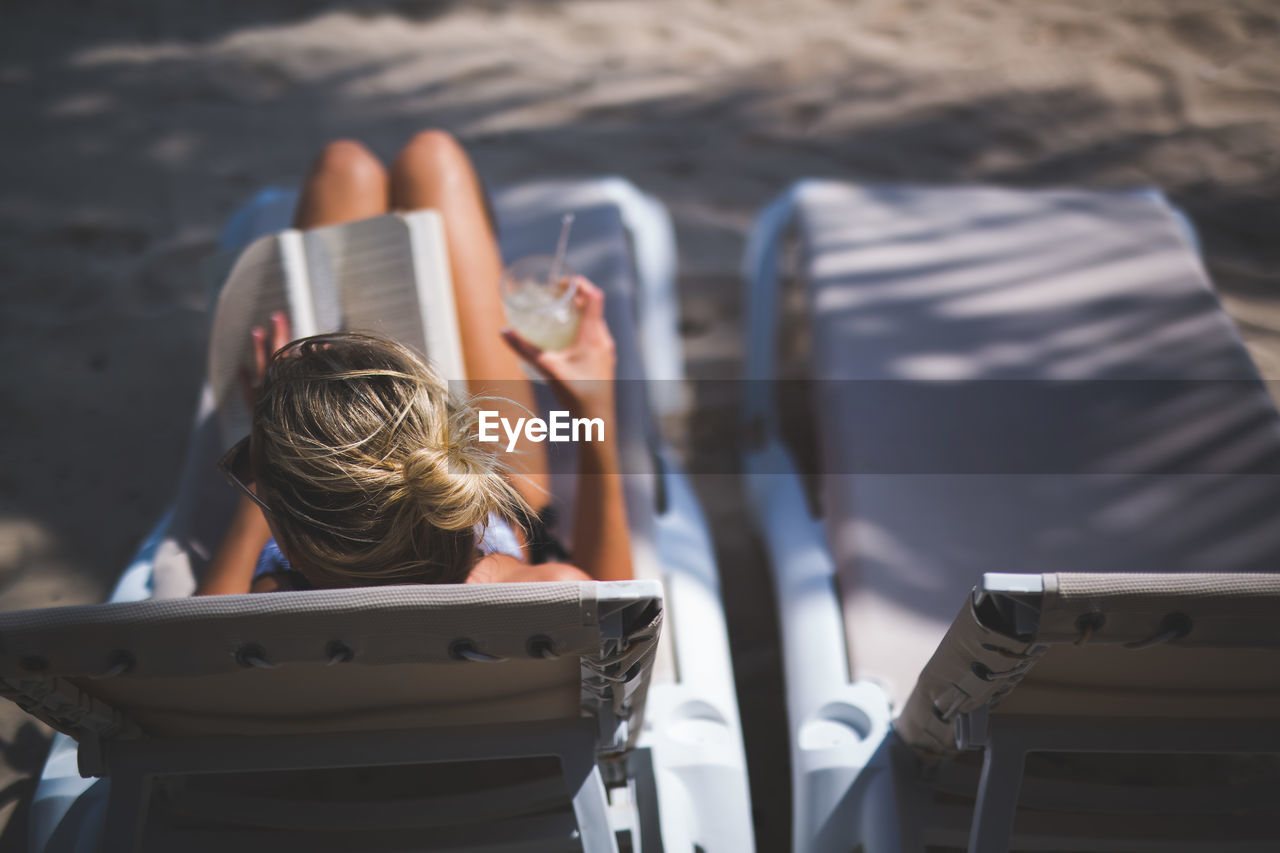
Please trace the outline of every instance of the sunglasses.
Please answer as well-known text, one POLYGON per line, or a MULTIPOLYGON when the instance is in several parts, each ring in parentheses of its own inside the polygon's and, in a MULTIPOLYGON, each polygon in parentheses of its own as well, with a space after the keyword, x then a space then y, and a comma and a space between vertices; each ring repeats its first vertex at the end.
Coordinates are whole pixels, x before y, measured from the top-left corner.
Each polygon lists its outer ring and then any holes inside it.
POLYGON ((240 490, 269 516, 273 516, 274 512, 264 501, 259 498, 251 487, 254 480, 250 462, 250 435, 237 442, 222 458, 217 466, 231 484, 240 490))

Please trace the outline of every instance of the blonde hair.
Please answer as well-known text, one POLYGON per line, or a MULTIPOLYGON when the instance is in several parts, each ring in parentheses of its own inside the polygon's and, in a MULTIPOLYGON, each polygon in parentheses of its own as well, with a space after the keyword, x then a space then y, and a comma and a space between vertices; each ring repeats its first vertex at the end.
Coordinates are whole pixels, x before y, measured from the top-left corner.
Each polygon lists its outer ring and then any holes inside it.
POLYGON ((298 340, 273 357, 253 412, 252 461, 261 497, 271 509, 279 545, 294 565, 316 586, 349 586, 400 583, 463 583, 477 559, 478 536, 493 512, 511 521, 527 517, 528 507, 509 482, 497 458, 477 442, 473 408, 454 397, 445 384, 415 353, 398 343, 367 335, 337 332, 298 340))

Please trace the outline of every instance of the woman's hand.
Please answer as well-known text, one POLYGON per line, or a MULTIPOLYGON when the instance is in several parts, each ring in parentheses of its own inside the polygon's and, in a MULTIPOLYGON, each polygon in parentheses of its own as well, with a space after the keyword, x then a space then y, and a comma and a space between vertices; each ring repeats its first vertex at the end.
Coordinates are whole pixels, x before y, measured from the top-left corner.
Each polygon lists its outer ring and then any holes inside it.
POLYGON ((575 341, 566 350, 544 351, 509 328, 502 331, 503 337, 519 356, 546 377, 557 397, 576 416, 612 418, 614 398, 613 382, 616 364, 615 344, 604 318, 604 293, 584 277, 575 277, 576 287, 575 304, 580 312, 580 321, 575 341))
POLYGON ((256 403, 258 392, 264 380, 267 367, 271 357, 292 341, 290 324, 286 313, 277 311, 271 315, 268 327, 256 327, 250 332, 253 345, 254 366, 252 371, 244 367, 240 372, 240 381, 242 393, 247 406, 252 411, 256 403))

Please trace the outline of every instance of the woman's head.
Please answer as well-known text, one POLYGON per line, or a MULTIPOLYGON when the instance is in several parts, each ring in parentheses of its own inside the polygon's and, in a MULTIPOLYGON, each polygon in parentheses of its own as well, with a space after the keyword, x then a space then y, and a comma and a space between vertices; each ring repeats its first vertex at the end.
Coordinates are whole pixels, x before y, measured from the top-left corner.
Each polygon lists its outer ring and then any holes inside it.
POLYGON ((476 560, 476 525, 484 525, 490 513, 520 519, 524 506, 493 455, 482 449, 476 437, 472 409, 454 398, 441 380, 413 352, 396 343, 370 336, 344 333, 315 336, 298 341, 278 353, 269 365, 253 414, 252 459, 260 495, 272 511, 272 524, 281 546, 295 567, 318 587, 425 582, 462 583, 476 560))

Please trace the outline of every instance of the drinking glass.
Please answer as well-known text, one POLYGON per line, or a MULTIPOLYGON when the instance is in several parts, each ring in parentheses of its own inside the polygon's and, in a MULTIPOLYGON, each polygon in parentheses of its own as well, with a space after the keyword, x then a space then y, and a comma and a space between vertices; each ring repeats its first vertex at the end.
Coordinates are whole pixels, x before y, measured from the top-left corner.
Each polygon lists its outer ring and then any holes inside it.
POLYGON ((562 260, 557 266, 555 257, 548 255, 522 257, 505 270, 501 283, 500 290, 509 326, 527 340, 542 349, 550 351, 565 349, 572 344, 576 336, 580 320, 580 311, 575 303, 576 281, 572 272, 562 260))

